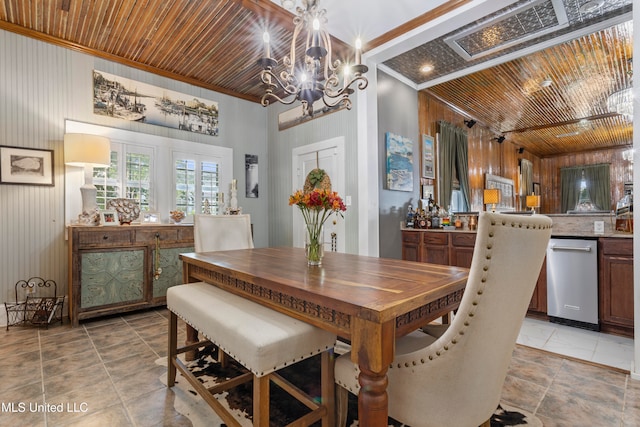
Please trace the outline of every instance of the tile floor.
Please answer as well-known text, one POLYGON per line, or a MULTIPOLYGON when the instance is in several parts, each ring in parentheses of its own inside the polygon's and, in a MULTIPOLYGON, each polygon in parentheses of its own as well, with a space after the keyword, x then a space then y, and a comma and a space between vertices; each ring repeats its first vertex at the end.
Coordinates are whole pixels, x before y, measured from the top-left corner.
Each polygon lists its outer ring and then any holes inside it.
POLYGON ((634 353, 633 347, 634 343, 633 339, 581 329, 526 317, 517 341, 520 344, 579 359, 630 371, 634 353))
MULTIPOLYGON (((191 421, 174 409, 175 394, 162 383, 167 368, 155 362, 166 356, 166 337, 167 313, 164 308, 84 322, 76 329, 67 323, 45 329, 14 327, 0 337, 0 425, 39 427, 66 426, 191 426, 191 421)), ((503 391, 503 400, 535 414, 548 426, 640 426, 640 381, 631 380, 623 370, 628 368, 631 355, 631 341, 528 319, 524 323, 519 339, 522 344, 540 347, 547 352, 519 345, 515 350, 503 391), (618 369, 584 363, 552 354, 546 351, 562 351, 573 357, 583 357, 593 362, 610 364, 618 369), (615 355, 610 349, 620 349, 615 355)))

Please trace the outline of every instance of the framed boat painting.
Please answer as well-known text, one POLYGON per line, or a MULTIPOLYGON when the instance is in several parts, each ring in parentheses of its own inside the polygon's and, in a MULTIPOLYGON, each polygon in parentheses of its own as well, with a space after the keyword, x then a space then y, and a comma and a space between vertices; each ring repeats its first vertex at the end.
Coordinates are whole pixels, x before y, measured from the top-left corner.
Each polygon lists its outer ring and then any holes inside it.
POLYGON ((31 185, 54 186, 53 163, 53 150, 34 149, 8 146, 0 146, 0 184, 14 184, 31 185))

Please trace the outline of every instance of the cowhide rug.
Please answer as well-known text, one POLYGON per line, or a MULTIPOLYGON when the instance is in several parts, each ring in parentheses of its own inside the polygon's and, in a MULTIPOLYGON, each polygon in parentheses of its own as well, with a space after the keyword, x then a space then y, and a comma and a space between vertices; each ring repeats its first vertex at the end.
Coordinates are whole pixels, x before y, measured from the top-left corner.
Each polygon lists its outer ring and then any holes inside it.
MULTIPOLYGON (((224 427, 225 425, 210 407, 195 392, 186 380, 178 374, 173 389, 175 396, 175 410, 189 419, 195 427, 224 427)), ((207 387, 211 387, 218 378, 225 378, 235 375, 242 370, 241 366, 232 363, 224 370, 215 361, 215 350, 204 349, 197 359, 187 365, 198 379, 207 387)), ((283 376, 312 396, 320 396, 320 364, 317 357, 302 361, 280 371, 283 376)), ((271 394, 271 427, 282 427, 304 414, 308 409, 277 387, 272 385, 271 394)), ((251 382, 230 391, 216 396, 218 400, 233 412, 242 426, 251 427, 252 406, 251 401, 252 393, 251 382)), ((491 420, 491 427, 523 426, 528 427, 542 427, 540 420, 531 414, 503 403, 498 407, 491 420)), ((354 427, 358 426, 357 415, 357 398, 350 394, 347 426, 354 427)), ((404 425, 390 418, 388 427, 404 427, 404 425)), ((156 360, 157 364, 166 366, 166 357, 156 360)), ((166 385, 166 374, 159 379, 166 385)))

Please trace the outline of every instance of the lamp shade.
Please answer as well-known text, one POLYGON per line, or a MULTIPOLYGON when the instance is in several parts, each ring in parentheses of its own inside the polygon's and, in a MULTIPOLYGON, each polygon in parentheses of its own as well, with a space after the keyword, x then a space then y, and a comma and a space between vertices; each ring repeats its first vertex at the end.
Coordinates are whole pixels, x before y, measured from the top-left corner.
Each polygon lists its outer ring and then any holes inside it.
POLYGON ((110 167, 110 140, 106 137, 90 134, 68 133, 64 135, 64 154, 65 164, 75 166, 110 167))
POLYGON ((484 193, 483 196, 484 200, 484 204, 496 204, 500 203, 501 199, 501 191, 498 189, 484 189, 484 193))
POLYGON ((526 196, 526 206, 529 208, 536 208, 540 207, 540 196, 538 195, 533 194, 531 195, 526 196))

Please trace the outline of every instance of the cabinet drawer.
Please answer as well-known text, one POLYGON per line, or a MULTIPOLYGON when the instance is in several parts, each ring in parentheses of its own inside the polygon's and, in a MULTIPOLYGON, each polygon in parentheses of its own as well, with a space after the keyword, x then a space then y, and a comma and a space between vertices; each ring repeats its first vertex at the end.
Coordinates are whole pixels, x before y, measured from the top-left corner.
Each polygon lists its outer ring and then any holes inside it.
POLYGON ((448 245, 448 233, 441 233, 433 232, 431 233, 427 232, 424 233, 423 242, 430 245, 448 245))
POLYGON ((78 232, 78 241, 80 246, 89 245, 114 245, 131 243, 131 230, 102 230, 93 232, 84 231, 78 232))
POLYGON ((194 237, 194 230, 193 226, 182 226, 177 229, 178 233, 178 240, 183 241, 193 241, 194 237))
POLYGON ((600 241, 600 247, 602 254, 607 255, 626 255, 633 256, 633 239, 629 238, 601 238, 600 241))
POLYGON ((135 242, 140 243, 154 243, 157 235, 161 241, 176 241, 178 238, 178 230, 171 228, 173 229, 159 230, 136 230, 135 242))
POLYGON ((417 243, 420 241, 420 237, 421 233, 417 232, 402 232, 402 241, 404 242, 413 243, 417 243))
POLYGON ((472 247, 475 245, 476 235, 469 233, 452 233, 452 242, 454 246, 472 247))

